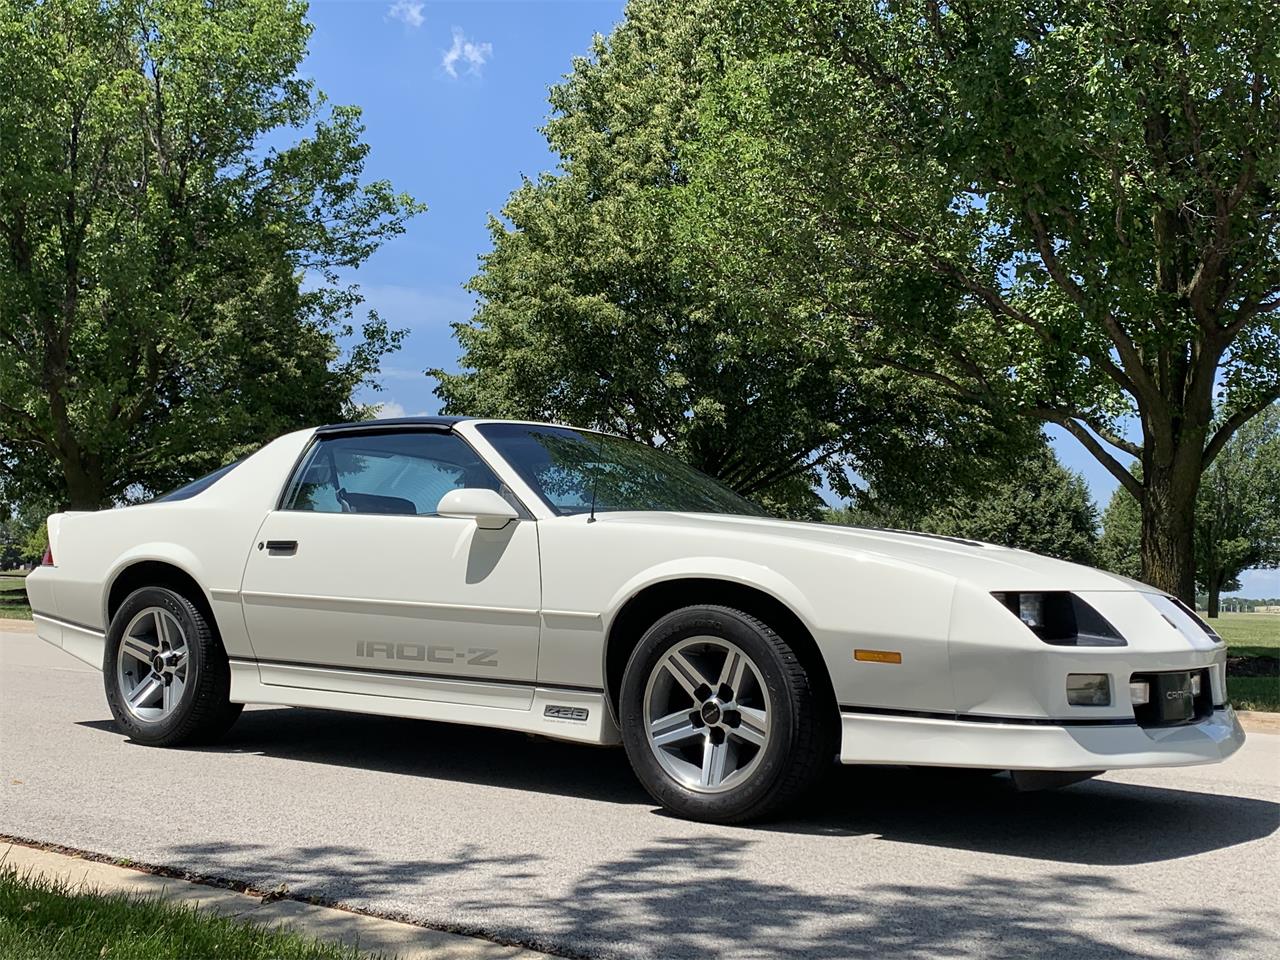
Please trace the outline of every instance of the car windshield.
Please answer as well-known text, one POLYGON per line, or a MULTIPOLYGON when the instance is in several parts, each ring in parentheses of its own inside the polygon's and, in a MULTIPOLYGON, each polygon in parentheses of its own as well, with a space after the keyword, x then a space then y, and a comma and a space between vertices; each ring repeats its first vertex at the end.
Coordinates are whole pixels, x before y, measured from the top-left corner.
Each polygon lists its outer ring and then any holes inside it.
POLYGON ((477 429, 550 507, 561 515, 588 513, 594 504, 595 512, 644 511, 692 512, 766 516, 762 509, 706 475, 655 448, 614 436, 568 428, 506 423, 481 424, 477 429))

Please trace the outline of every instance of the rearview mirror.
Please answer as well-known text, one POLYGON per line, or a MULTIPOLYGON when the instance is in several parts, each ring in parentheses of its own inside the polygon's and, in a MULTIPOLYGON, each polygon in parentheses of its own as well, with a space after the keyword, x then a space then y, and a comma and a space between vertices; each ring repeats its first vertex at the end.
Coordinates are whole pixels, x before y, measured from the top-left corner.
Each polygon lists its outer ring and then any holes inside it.
POLYGON ((495 491, 485 488, 462 488, 450 491, 442 497, 437 507, 437 514, 445 517, 474 519, 479 528, 494 530, 503 528, 512 520, 518 519, 519 514, 514 507, 495 491))

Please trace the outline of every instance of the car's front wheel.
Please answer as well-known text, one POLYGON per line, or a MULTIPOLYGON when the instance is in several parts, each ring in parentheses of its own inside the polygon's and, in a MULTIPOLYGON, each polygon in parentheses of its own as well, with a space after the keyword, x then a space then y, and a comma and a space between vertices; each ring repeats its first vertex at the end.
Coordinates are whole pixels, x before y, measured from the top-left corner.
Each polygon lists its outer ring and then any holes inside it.
POLYGON ((662 618, 647 631, 630 658, 623 680, 619 708, 624 743, 634 771, 653 798, 677 814, 702 821, 728 823, 759 819, 778 811, 809 788, 832 760, 830 718, 824 716, 814 678, 788 642, 761 620, 733 608, 709 605, 683 608, 662 618))
POLYGON ((164 587, 146 587, 129 594, 112 619, 105 648, 103 670, 107 700, 117 724, 132 740, 157 747, 214 741, 224 733, 241 713, 242 705, 229 702, 230 672, 223 647, 207 617, 184 595, 164 587))

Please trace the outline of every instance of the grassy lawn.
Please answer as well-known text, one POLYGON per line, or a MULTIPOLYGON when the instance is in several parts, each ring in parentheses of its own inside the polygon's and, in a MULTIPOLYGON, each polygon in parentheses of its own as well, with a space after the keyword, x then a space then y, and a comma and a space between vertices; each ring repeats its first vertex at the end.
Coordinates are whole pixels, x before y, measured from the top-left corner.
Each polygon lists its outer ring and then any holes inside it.
POLYGON ((1208 621, 1233 650, 1240 646, 1272 648, 1275 655, 1280 656, 1280 614, 1242 613, 1223 613, 1217 618, 1208 621))
POLYGON ((292 934, 227 919, 189 907, 172 905, 146 899, 73 890, 63 883, 20 876, 11 868, 0 868, 0 960, 100 960, 153 960, 157 958, 240 958, 292 960, 356 960, 367 955, 340 945, 321 943, 292 934))
POLYGON ((0 574, 0 619, 6 618, 19 619, 32 619, 26 596, 23 575, 14 575, 0 574))
MULTIPOLYGON (((1230 656, 1280 658, 1280 615, 1249 613, 1225 613, 1210 622, 1226 642, 1230 656)), ((1228 676, 1228 696, 1233 705, 1240 709, 1280 712, 1280 676, 1228 676)))
POLYGON ((1280 712, 1280 677, 1228 677, 1228 693, 1231 703, 1238 709, 1271 712, 1280 712))

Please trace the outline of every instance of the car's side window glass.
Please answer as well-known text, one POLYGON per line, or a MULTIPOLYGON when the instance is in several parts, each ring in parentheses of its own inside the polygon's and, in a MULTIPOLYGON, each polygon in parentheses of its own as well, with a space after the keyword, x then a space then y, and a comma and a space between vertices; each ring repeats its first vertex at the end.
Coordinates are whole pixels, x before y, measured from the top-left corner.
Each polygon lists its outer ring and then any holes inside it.
POLYGON ((464 487, 480 487, 500 491, 501 481, 464 441, 452 434, 426 431, 348 433, 322 438, 315 443, 292 480, 283 509, 317 512, 407 515, 433 515, 443 494, 464 487))

